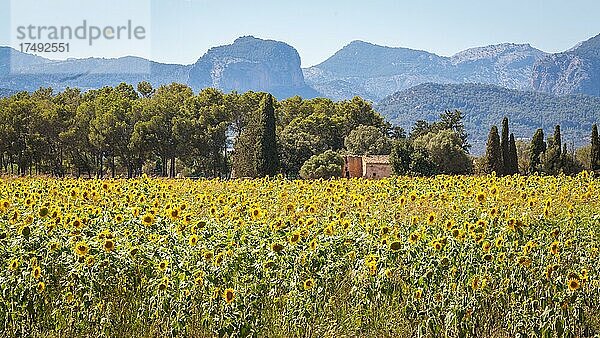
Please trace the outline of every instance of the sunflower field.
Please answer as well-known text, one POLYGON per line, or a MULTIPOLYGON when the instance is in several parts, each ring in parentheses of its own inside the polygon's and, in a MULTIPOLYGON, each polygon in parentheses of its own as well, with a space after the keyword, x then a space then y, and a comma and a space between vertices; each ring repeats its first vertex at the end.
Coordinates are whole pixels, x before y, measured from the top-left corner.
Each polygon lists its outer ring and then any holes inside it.
POLYGON ((0 181, 0 254, 3 266, 0 271, 0 335, 4 337, 165 337, 416 337, 530 337, 594 337, 600 333, 600 182, 584 172, 576 177, 508 176, 411 178, 399 177, 381 180, 345 179, 326 181, 292 181, 281 178, 250 180, 169 180, 144 177, 134 180, 93 180, 30 178, 5 178, 0 181))

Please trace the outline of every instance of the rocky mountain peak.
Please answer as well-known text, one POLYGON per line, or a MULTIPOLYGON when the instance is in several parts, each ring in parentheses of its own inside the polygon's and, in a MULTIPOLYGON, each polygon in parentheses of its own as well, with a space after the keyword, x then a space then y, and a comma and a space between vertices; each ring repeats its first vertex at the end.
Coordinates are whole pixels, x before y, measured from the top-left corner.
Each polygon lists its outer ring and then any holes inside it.
POLYGON ((255 91, 265 91, 273 93, 276 97, 283 98, 296 94, 307 97, 313 97, 318 94, 305 84, 300 64, 300 56, 294 48, 285 43, 272 40, 265 40, 251 36, 245 36, 236 39, 232 44, 212 48, 194 64, 190 71, 188 83, 193 89, 198 90, 208 87, 214 87, 227 92, 235 90, 241 92, 250 90, 255 91))

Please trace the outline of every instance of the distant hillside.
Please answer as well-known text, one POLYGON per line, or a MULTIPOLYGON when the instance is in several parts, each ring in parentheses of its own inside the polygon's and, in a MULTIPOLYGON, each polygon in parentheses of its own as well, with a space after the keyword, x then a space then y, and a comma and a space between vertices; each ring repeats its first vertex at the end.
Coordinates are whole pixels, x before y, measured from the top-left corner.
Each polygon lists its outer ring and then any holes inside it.
POLYGON ((147 81, 157 86, 174 82, 187 83, 188 73, 191 66, 159 63, 136 57, 125 57, 114 59, 95 58, 79 59, 70 59, 62 61, 51 60, 19 52, 9 47, 0 47, 0 84, 5 87, 21 90, 32 91, 36 90, 40 87, 52 87, 57 90, 62 90, 67 87, 77 87, 83 90, 98 88, 105 86, 114 86, 122 82, 134 84, 143 81, 147 81))
POLYGON ((392 122, 403 127, 408 131, 418 119, 431 121, 436 119, 441 111, 452 109, 460 109, 465 115, 465 122, 470 141, 473 145, 472 153, 483 154, 489 130, 493 124, 500 126, 501 120, 504 116, 509 117, 512 131, 516 138, 530 139, 536 129, 541 127, 548 133, 552 132, 553 125, 560 124, 564 135, 562 139, 570 145, 573 141, 577 147, 588 143, 592 124, 600 122, 600 98, 580 95, 558 97, 542 93, 513 90, 491 85, 471 84, 424 84, 396 93, 382 100, 377 106, 377 110, 392 122))
POLYGON ((590 39, 579 44, 571 50, 561 53, 553 54, 541 59, 534 65, 532 77, 533 89, 557 95, 578 94, 582 94, 600 96, 600 34, 590 39))
POLYGON ((533 64, 546 54, 528 45, 504 44, 475 48, 461 52, 451 57, 443 57, 428 52, 403 48, 395 48, 380 46, 360 41, 354 41, 343 48, 321 64, 305 69, 304 73, 307 83, 326 96, 336 100, 351 98, 356 95, 375 101, 400 90, 406 89, 422 83, 479 83, 494 84, 517 89, 530 88, 530 75, 533 64))
POLYGON ((316 97, 319 93, 306 85, 300 65, 300 57, 296 49, 283 42, 259 39, 251 36, 235 39, 234 44, 212 48, 192 66, 189 76, 189 84, 193 89, 198 90, 208 87, 218 88, 226 92, 235 91, 243 92, 251 90, 269 92, 279 98, 285 98, 296 95, 308 98, 316 97))

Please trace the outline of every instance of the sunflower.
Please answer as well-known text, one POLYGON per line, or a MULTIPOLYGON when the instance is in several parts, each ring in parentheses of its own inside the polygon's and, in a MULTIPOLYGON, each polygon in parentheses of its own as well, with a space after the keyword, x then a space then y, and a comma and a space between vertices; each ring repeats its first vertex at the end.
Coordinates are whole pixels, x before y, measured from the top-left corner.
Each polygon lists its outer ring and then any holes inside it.
POLYGON ((415 192, 411 192, 409 195, 409 200, 410 198, 411 202, 414 202, 417 198, 417 196, 415 192))
POLYGON ((68 303, 73 303, 75 300, 75 298, 72 292, 67 292, 65 295, 65 301, 68 303))
POLYGON ((518 263, 523 266, 525 267, 529 267, 531 265, 532 261, 532 259, 526 256, 522 256, 518 257, 518 263))
POLYGON ((82 257, 87 255, 89 251, 89 247, 87 243, 84 241, 80 241, 76 243, 74 251, 78 256, 82 257))
POLYGON ((170 219, 174 221, 180 218, 180 212, 179 208, 173 208, 168 210, 167 211, 167 215, 170 219))
POLYGON ((16 259, 14 259, 10 261, 9 266, 9 270, 14 271, 16 271, 18 269, 19 265, 19 261, 16 259))
POLYGON ((81 219, 77 218, 75 218, 72 222, 72 226, 77 229, 81 229, 83 227, 83 223, 81 219))
POLYGON ((300 238, 300 233, 296 232, 293 232, 289 239, 290 244, 295 244, 299 242, 300 238))
POLYGON ((395 252, 400 250, 402 246, 402 243, 399 241, 392 241, 390 245, 390 249, 395 252))
POLYGON ((218 266, 223 262, 224 258, 224 252, 219 252, 215 257, 214 262, 214 266, 218 266))
POLYGON ((326 235, 331 236, 334 234, 334 229, 333 224, 331 224, 326 227, 325 226, 324 232, 326 235))
POLYGON ((420 300, 422 298, 423 290, 421 289, 417 289, 415 292, 414 296, 416 300, 420 300))
POLYGON ((436 219, 436 214, 433 212, 431 212, 428 216, 427 221, 428 225, 430 225, 434 223, 436 219))
POLYGON ((58 242, 53 242, 55 241, 48 243, 48 249, 51 251, 55 251, 59 249, 60 245, 58 242))
POLYGON ((418 232, 414 232, 410 234, 408 240, 409 238, 409 243, 414 244, 420 240, 421 236, 422 235, 418 232))
POLYGON ((193 246, 197 245, 199 239, 197 235, 194 234, 190 236, 189 237, 188 241, 189 245, 193 246))
POLYGON ((399 204, 402 206, 404 206, 406 203, 406 198, 403 196, 401 196, 399 200, 399 204))
POLYGON ((155 216, 149 213, 146 213, 142 218, 142 224, 146 226, 149 226, 153 224, 155 220, 155 216))
POLYGON ((234 289, 230 288, 226 288, 228 289, 225 289, 222 295, 227 304, 232 303, 235 298, 235 294, 234 289))
POLYGON ((549 248, 550 253, 554 255, 558 255, 560 251, 560 242, 556 241, 555 241, 553 242, 552 242, 549 248))
POLYGON ((45 206, 44 206, 39 209, 38 214, 41 218, 44 218, 50 214, 49 209, 45 206))
POLYGON ((484 192, 481 192, 477 194, 476 197, 477 202, 481 203, 485 202, 486 198, 486 196, 484 192))
POLYGON ((10 202, 8 200, 4 199, 0 201, 0 211, 4 211, 3 212, 10 208, 10 202))
POLYGON ((41 268, 38 266, 37 266, 33 268, 32 273, 33 278, 38 279, 41 277, 41 268))
POLYGON ((575 291, 579 289, 581 285, 578 279, 569 279, 567 285, 568 283, 568 289, 571 291, 575 291))
POLYGON ((271 244, 271 250, 277 253, 281 252, 283 249, 285 247, 281 244, 276 242, 271 244))
POLYGON ((168 277, 163 277, 163 278, 159 284, 158 283, 158 287, 159 291, 165 291, 168 287, 169 281, 168 277))
POLYGON ((21 235, 25 237, 26 237, 30 236, 31 232, 31 228, 29 226, 25 225, 20 230, 21 235))
POLYGON ((105 251, 108 252, 110 252, 114 250, 115 246, 115 244, 113 240, 111 239, 106 239, 103 246, 105 251))
POLYGON ((129 254, 133 257, 137 255, 139 251, 138 247, 133 247, 129 250, 129 254))
POLYGON ((315 284, 314 279, 310 278, 303 282, 303 286, 304 290, 310 290, 314 285, 315 284))
POLYGON ((116 218, 114 218, 116 223, 122 223, 124 219, 123 215, 119 214, 114 217, 116 218))
POLYGON ((496 218, 498 216, 498 212, 499 213, 497 208, 495 207, 494 207, 490 209, 490 215, 492 218, 496 218))
POLYGON ((480 288, 481 286, 481 281, 479 277, 478 276, 474 276, 471 281, 471 288, 474 290, 476 290, 480 288))
POLYGON ((40 281, 37 285, 37 289, 38 293, 42 293, 44 292, 46 288, 46 284, 44 282, 40 281))
POLYGON ((169 263, 167 260, 163 260, 158 264, 158 268, 159 270, 164 272, 168 267, 169 263))
POLYGON ((89 266, 90 267, 94 265, 95 261, 95 257, 92 255, 88 255, 90 256, 87 256, 85 261, 87 266, 89 266))
POLYGON ((262 214, 262 210, 258 208, 254 208, 250 210, 251 217, 253 220, 257 220, 261 218, 263 213, 262 214))

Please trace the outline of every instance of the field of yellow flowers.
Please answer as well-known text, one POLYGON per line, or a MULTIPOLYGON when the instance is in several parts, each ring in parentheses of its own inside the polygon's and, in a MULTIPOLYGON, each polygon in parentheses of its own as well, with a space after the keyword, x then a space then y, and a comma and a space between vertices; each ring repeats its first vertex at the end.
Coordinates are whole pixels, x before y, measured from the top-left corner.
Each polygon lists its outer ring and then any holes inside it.
POLYGON ((352 336, 358 337, 471 336, 487 337, 524 336, 567 336, 590 337, 600 333, 600 181, 585 173, 575 177, 478 177, 394 178, 377 181, 359 179, 323 181, 255 180, 170 180, 143 178, 135 180, 91 180, 32 178, 5 178, 0 181, 0 253, 3 265, 0 274, 0 336, 187 337, 237 336, 295 337, 352 336))

